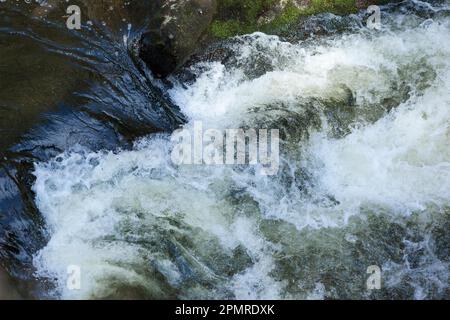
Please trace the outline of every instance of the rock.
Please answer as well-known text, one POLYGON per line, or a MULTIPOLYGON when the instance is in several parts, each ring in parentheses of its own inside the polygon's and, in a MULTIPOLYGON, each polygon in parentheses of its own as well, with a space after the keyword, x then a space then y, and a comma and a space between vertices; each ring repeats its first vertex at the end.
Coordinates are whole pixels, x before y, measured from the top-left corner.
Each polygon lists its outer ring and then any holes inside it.
POLYGON ((21 297, 18 293, 13 284, 8 274, 0 267, 0 300, 17 300, 21 299, 21 297))
POLYGON ((215 40, 226 39, 238 35, 247 34, 259 31, 271 34, 283 35, 302 17, 306 17, 319 13, 328 12, 340 15, 355 13, 360 9, 371 4, 381 4, 393 1, 385 0, 344 0, 340 1, 320 0, 186 0, 182 1, 170 0, 155 0, 152 5, 150 21, 147 28, 139 42, 139 54, 156 76, 163 78, 175 71, 200 49, 204 49, 215 40))
POLYGON ((356 0, 356 7, 359 9, 366 9, 371 5, 377 5, 384 4, 389 2, 391 1, 386 1, 368 0, 356 0))
MULTIPOLYGON (((371 5, 392 2, 388 0, 343 0, 339 1, 323 0, 155 0, 136 1, 116 0, 100 0, 96 1, 80 0, 82 19, 83 23, 88 20, 111 30, 121 38, 123 29, 131 25, 137 27, 139 33, 137 42, 138 53, 157 77, 166 77, 184 63, 200 48, 204 48, 214 40, 231 38, 236 35, 248 34, 257 31, 281 35, 289 30, 290 25, 295 24, 300 17, 306 17, 314 14, 326 12, 343 15, 354 13, 371 5)), ((62 20, 61 16, 65 17, 67 4, 57 0, 47 0, 33 10, 35 16, 46 17, 53 14, 55 19, 62 20)))
POLYGON ((212 21, 216 11, 217 5, 216 0, 188 0, 184 1, 166 0, 156 0, 153 5, 155 10, 147 32, 144 33, 140 41, 140 56, 147 64, 157 77, 164 77, 168 75, 185 62, 195 52, 206 33, 212 21))
POLYGON ((69 15, 66 10, 71 5, 75 4, 80 7, 81 19, 82 25, 91 24, 100 25, 112 31, 117 34, 122 38, 122 31, 126 29, 128 24, 139 26, 145 21, 152 5, 153 0, 136 1, 118 0, 80 0, 75 3, 72 3, 59 0, 46 0, 39 3, 36 0, 36 3, 31 2, 32 12, 34 17, 61 22, 65 22, 69 15))
POLYGON ((322 13, 330 13, 340 15, 347 15, 358 12, 358 10, 367 8, 370 4, 385 4, 391 2, 400 1, 398 0, 342 0, 338 1, 326 0, 218 0, 218 13, 214 19, 211 28, 211 34, 217 38, 224 39, 237 35, 248 34, 257 31, 273 34, 282 34, 289 29, 291 25, 295 25, 299 18, 303 18, 322 13))

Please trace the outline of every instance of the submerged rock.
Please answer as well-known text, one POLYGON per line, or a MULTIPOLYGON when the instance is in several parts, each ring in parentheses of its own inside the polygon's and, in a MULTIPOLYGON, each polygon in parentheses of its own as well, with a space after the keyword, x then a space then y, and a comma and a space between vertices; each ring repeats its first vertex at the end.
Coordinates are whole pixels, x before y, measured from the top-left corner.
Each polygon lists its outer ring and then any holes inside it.
POLYGON ((20 296, 12 285, 11 282, 11 278, 10 280, 9 275, 0 268, 0 300, 13 300, 20 299, 20 296))

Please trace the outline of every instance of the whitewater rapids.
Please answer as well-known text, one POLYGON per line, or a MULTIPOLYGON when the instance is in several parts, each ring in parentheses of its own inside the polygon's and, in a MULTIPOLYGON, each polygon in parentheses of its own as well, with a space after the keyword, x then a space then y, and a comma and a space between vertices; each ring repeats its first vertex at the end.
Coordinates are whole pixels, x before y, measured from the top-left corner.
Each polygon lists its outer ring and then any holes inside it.
MULTIPOLYGON (((418 299, 449 298, 450 255, 448 230, 450 225, 450 16, 448 8, 413 2, 431 16, 399 11, 384 14, 382 31, 368 30, 361 22, 361 17, 345 17, 358 26, 340 33, 288 42, 280 38, 259 33, 240 37, 228 45, 234 56, 233 62, 199 62, 191 68, 196 75, 194 82, 184 83, 174 77, 168 94, 188 119, 186 129, 196 121, 202 121, 203 127, 222 130, 241 127, 279 129, 282 134, 280 172, 275 176, 257 176, 253 167, 207 166, 174 166, 170 154, 172 147, 169 134, 155 134, 136 141, 133 150, 92 152, 78 146, 46 163, 36 163, 34 190, 38 207, 45 219, 49 241, 35 256, 33 261, 37 276, 52 283, 51 296, 64 299, 98 298, 263 299, 386 298, 418 299), (382 270, 382 290, 366 290, 367 268, 377 264, 382 270), (78 265, 81 271, 81 290, 70 290, 67 286, 67 266, 78 265)), ((343 18, 324 14, 323 21, 343 23, 343 18)))

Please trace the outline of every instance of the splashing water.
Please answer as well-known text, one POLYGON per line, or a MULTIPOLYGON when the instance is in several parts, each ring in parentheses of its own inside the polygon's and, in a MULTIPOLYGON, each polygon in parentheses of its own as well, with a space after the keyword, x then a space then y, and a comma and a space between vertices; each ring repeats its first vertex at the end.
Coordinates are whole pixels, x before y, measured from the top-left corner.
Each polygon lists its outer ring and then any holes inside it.
MULTIPOLYGON (((385 24, 381 32, 363 29, 290 43, 276 37, 258 33, 241 37, 227 44, 233 55, 233 62, 200 62, 192 67, 197 79, 191 83, 180 83, 175 77, 169 94, 188 118, 187 129, 196 121, 202 121, 204 128, 222 129, 243 127, 278 128, 283 133, 281 169, 277 176, 258 176, 252 168, 217 166, 174 166, 169 158, 172 146, 169 134, 155 134, 136 141, 133 150, 92 152, 82 148, 75 148, 46 163, 37 163, 34 171, 36 202, 46 221, 49 243, 33 257, 38 276, 54 281, 53 296, 63 298, 214 298, 249 299, 394 298, 412 299, 449 298, 450 153, 450 18, 448 9, 435 7, 432 19, 410 13, 386 12, 385 24), (368 291, 366 287, 366 268, 376 264, 383 270, 381 291, 368 291), (68 265, 78 265, 81 269, 81 290, 69 290, 66 285, 68 265)), ((339 19, 333 15, 323 19, 339 19)))

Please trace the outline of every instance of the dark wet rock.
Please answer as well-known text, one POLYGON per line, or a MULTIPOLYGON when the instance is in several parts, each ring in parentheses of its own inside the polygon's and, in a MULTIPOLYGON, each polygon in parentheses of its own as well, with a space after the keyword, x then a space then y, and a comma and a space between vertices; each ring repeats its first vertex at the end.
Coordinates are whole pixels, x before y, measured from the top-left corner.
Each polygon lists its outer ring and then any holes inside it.
MULTIPOLYGON (((14 285, 19 291, 24 293, 23 297, 28 298, 32 291, 25 288, 32 287, 33 280, 32 276, 34 271, 32 260, 33 255, 39 248, 45 244, 45 236, 43 230, 43 220, 34 203, 34 196, 30 187, 34 179, 31 173, 33 166, 31 161, 30 154, 21 154, 9 153, 2 156, 0 160, 0 267, 3 267, 5 272, 15 278, 12 280, 3 278, 10 286, 14 281, 14 285)), ((17 298, 16 294, 10 295, 14 292, 8 289, 6 298, 17 298)), ((0 288, 3 284, 4 283, 0 283, 0 288)))
MULTIPOLYGON (((35 298, 43 292, 49 292, 48 287, 40 291, 40 286, 46 286, 46 282, 35 283, 34 276, 33 256, 45 245, 47 240, 44 221, 35 204, 35 195, 32 189, 34 164, 45 161, 74 148, 82 147, 92 151, 125 149, 130 147, 136 138, 155 132, 172 131, 184 121, 178 109, 154 83, 150 73, 143 63, 131 55, 121 36, 119 41, 115 40, 116 34, 103 30, 85 28, 78 32, 73 32, 64 27, 60 28, 49 22, 53 17, 37 19, 26 11, 0 8, 0 20, 7 26, 0 31, 0 51, 2 58, 0 69, 5 76, 0 79, 0 131, 3 137, 0 143, 0 265, 17 283, 17 290, 26 298, 35 298)), ((62 8, 56 8, 48 15, 58 15, 62 8)))
POLYGON ((21 297, 17 291, 12 283, 12 281, 7 273, 1 268, 0 269, 0 300, 16 300, 21 298, 21 297))
POLYGON ((185 62, 195 51, 198 47, 213 18, 216 8, 216 0, 193 0, 183 1, 159 0, 154 3, 155 13, 149 26, 149 30, 142 37, 140 43, 140 56, 157 76, 161 77, 165 77, 185 62))
POLYGON ((337 15, 345 15, 356 13, 372 4, 383 4, 396 1, 380 0, 361 0, 357 2, 350 0, 335 2, 326 1, 296 0, 285 1, 277 0, 189 0, 185 1, 158 0, 153 3, 151 19, 148 26, 139 43, 140 56, 147 64, 156 76, 164 78, 188 61, 191 56, 218 40, 228 39, 234 36, 252 33, 258 31, 279 35, 290 35, 293 27, 306 36, 312 33, 323 34, 335 33, 349 27, 350 19, 354 28, 360 25, 362 21, 356 21, 353 16, 331 19, 318 19, 322 22, 327 22, 323 27, 316 23, 303 25, 301 21, 310 21, 306 19, 312 15, 328 12, 337 15))
POLYGON ((307 39, 310 37, 325 36, 329 36, 340 33, 353 31, 362 27, 364 23, 364 19, 363 15, 356 15, 356 14, 345 16, 341 16, 329 13, 324 13, 304 19, 300 19, 297 25, 286 33, 285 36, 290 41, 299 41, 307 39))
POLYGON ((70 2, 59 0, 46 0, 28 4, 27 5, 31 10, 31 12, 34 17, 47 19, 56 18, 63 23, 64 21, 61 16, 66 16, 66 10, 71 5, 79 5, 81 12, 81 20, 83 25, 88 21, 92 22, 99 25, 101 24, 110 29, 116 31, 120 29, 124 24, 131 23, 140 25, 148 15, 152 1, 150 0, 138 1, 116 0, 79 0, 70 2))
POLYGON ((369 7, 371 5, 375 5, 384 4, 393 1, 389 1, 371 0, 356 0, 356 7, 360 9, 364 9, 369 7))

